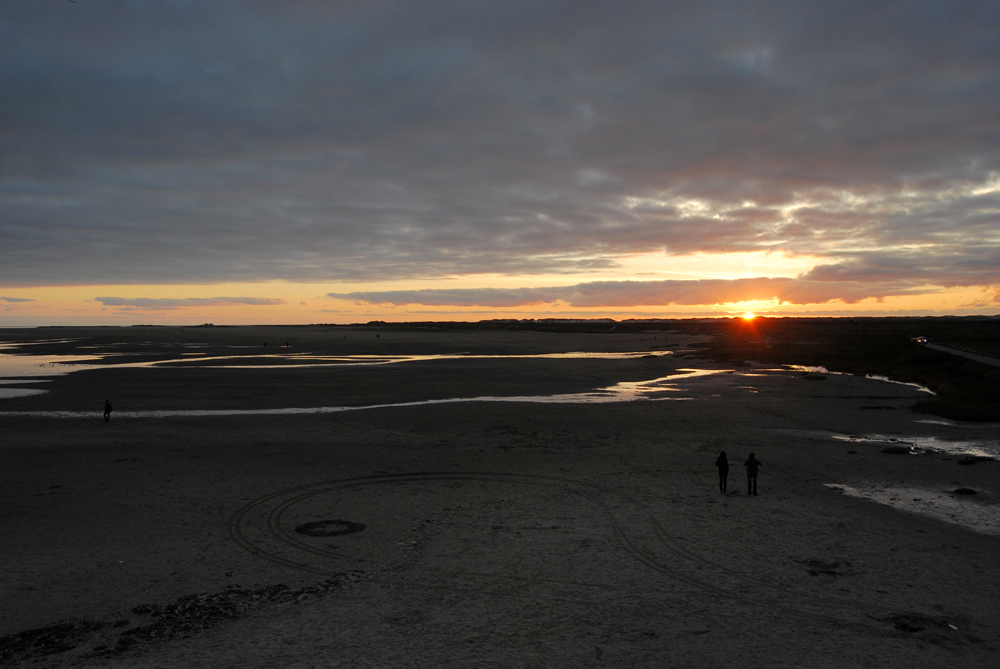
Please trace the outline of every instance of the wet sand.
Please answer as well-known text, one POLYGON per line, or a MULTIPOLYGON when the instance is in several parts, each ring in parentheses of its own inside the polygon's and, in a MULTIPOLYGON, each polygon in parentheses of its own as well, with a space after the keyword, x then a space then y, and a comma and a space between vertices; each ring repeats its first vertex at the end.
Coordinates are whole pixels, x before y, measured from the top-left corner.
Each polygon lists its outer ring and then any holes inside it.
MULTIPOLYGON (((930 421, 907 410, 922 394, 914 388, 853 376, 812 376, 754 366, 727 367, 694 357, 688 337, 664 333, 624 335, 251 328, 55 330, 143 361, 179 351, 263 353, 288 340, 291 351, 327 354, 531 354, 591 351, 675 353, 625 359, 486 358, 308 369, 93 369, 16 386, 49 390, 45 394, 0 400, 2 470, 0 656, 5 664, 39 666, 584 666, 915 667, 996 666, 1000 660, 1000 537, 904 506, 896 507, 849 495, 828 485, 928 490, 988 515, 998 508, 1000 461, 959 464, 962 455, 930 449, 906 456, 883 453, 891 438, 998 444, 1000 426, 930 421), (721 373, 679 380, 670 400, 605 403, 470 402, 393 406, 327 414, 141 417, 127 412, 381 405, 460 397, 570 394, 677 374, 682 369, 715 369, 721 373), (742 462, 752 450, 762 462, 758 497, 746 496, 742 462), (728 495, 719 494, 713 461, 723 448, 731 462, 728 495), (93 417, 58 419, 9 412, 92 411, 93 417), (100 418, 106 396, 116 405, 110 424, 100 418)), ((66 343, 35 350, 65 354, 66 343)))

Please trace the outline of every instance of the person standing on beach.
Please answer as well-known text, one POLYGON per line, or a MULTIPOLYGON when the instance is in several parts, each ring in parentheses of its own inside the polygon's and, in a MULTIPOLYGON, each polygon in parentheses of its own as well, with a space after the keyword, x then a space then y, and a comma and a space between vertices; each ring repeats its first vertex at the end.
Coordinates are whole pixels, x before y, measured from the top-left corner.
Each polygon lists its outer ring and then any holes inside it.
POLYGON ((104 407, 104 422, 110 422, 110 415, 112 411, 112 406, 109 400, 106 400, 104 407))
POLYGON ((748 495, 757 495, 757 482, 758 468, 763 464, 758 460, 756 459, 754 453, 751 452, 748 459, 745 461, 744 465, 747 469, 748 483, 748 495))
POLYGON ((728 460, 725 451, 721 451, 719 456, 715 462, 715 466, 718 468, 719 474, 719 482, 720 492, 726 493, 727 489, 728 470, 729 472, 728 460))

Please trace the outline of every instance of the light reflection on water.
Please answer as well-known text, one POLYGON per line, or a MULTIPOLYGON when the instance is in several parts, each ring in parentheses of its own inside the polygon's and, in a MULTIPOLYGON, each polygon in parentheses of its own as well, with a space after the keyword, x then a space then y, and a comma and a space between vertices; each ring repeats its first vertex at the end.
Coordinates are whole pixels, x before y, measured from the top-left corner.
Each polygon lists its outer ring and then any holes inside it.
POLYGON ((917 436, 895 437, 888 435, 873 434, 865 435, 843 435, 835 434, 830 436, 836 440, 857 443, 870 443, 883 444, 887 446, 908 446, 912 448, 914 453, 929 451, 940 452, 955 455, 971 455, 985 457, 1000 457, 1000 446, 994 445, 992 449, 987 445, 979 441, 947 440, 933 436, 925 437, 917 436))
POLYGON ((902 511, 919 514, 964 527, 983 534, 1000 535, 1000 505, 983 503, 977 499, 980 495, 973 496, 957 495, 950 491, 898 486, 884 486, 879 484, 866 482, 851 486, 840 484, 824 484, 830 488, 841 491, 846 495, 865 499, 889 506, 902 511))
MULTIPOLYGON (((682 391, 675 382, 702 377, 724 374, 730 370, 682 369, 681 373, 645 381, 621 382, 612 386, 589 392, 535 396, 482 396, 463 398, 451 398, 357 406, 323 407, 300 407, 246 410, 240 409, 116 411, 114 415, 121 418, 209 417, 214 416, 263 415, 298 415, 334 413, 373 409, 407 407, 453 403, 478 402, 508 402, 598 404, 647 400, 659 401, 668 400, 691 400, 691 397, 672 397, 667 394, 682 391)), ((96 412, 62 411, 11 411, 0 413, 5 416, 24 416, 58 418, 94 418, 96 412)))
MULTIPOLYGON (((466 353, 422 355, 365 355, 327 356, 307 354, 279 354, 206 356, 201 352, 196 353, 184 352, 173 358, 140 362, 123 362, 118 359, 133 355, 148 355, 143 353, 110 353, 102 355, 37 355, 0 353, 0 384, 7 379, 61 375, 82 369, 91 369, 107 367, 122 368, 193 367, 213 369, 263 369, 381 365, 400 363, 449 360, 502 359, 591 359, 624 360, 671 355, 670 351, 664 352, 639 351, 622 353, 571 352, 565 353, 510 355, 471 355, 466 353), (226 361, 231 364, 206 364, 226 361), (267 364, 259 364, 262 359, 267 364)), ((0 344, 0 350, 16 346, 0 344)))
POLYGON ((136 367, 165 366, 175 367, 194 366, 213 369, 269 369, 283 367, 305 367, 383 365, 399 363, 451 360, 518 359, 590 359, 623 360, 671 355, 670 351, 662 352, 641 351, 620 353, 578 352, 540 354, 515 354, 494 355, 459 353, 455 354, 371 355, 326 356, 307 354, 270 354, 247 356, 215 356, 203 357, 196 360, 171 360, 129 364, 136 367), (204 364, 229 360, 233 364, 204 364), (266 359, 269 364, 253 364, 266 359))
MULTIPOLYGON (((204 353, 181 352, 177 358, 140 362, 122 362, 118 359, 143 353, 107 353, 103 355, 40 355, 0 353, 0 386, 21 383, 40 381, 40 377, 58 376, 85 369, 112 368, 188 368, 193 367, 211 369, 286 369, 375 365, 384 365, 398 363, 452 360, 491 359, 594 359, 623 360, 670 355, 670 351, 658 352, 641 351, 621 353, 578 352, 518 355, 471 355, 467 354, 319 356, 308 354, 285 354, 218 356, 205 357, 204 353), (205 362, 229 361, 236 364, 205 364, 205 362), (268 360, 269 364, 253 364, 262 359, 268 360)), ((38 395, 49 391, 38 389, 5 389, 0 389, 0 399, 38 395)), ((0 344, 0 350, 17 348, 17 344, 0 344)), ((473 401, 464 397, 453 401, 473 401)), ((185 347, 200 347, 208 345, 196 344, 185 347)), ((543 401, 523 399, 519 401, 543 401)), ((598 401, 582 399, 576 401, 598 401)))
POLYGON ((47 390, 39 389, 32 389, 14 388, 0 387, 0 399, 30 396, 44 394, 48 392, 47 390))
MULTIPOLYGON (((900 385, 912 387, 920 391, 935 395, 937 394, 927 387, 917 383, 897 381, 883 375, 871 374, 865 374, 865 378, 900 385)), ((822 366, 814 366, 788 365, 787 368, 794 371, 835 375, 851 376, 851 374, 844 372, 832 372, 822 366)))
POLYGON ((9 383, 11 379, 57 376, 84 369, 95 368, 101 366, 94 364, 85 364, 91 361, 100 360, 102 356, 86 356, 26 355, 4 354, 0 353, 0 383, 9 383))

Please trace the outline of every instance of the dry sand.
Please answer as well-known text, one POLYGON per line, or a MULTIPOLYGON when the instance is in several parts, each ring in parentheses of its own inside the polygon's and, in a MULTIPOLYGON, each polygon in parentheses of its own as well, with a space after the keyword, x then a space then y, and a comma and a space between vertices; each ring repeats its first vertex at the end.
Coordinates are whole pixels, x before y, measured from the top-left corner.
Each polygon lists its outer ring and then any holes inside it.
MULTIPOLYGON (((912 388, 847 375, 811 382, 798 373, 726 367, 681 355, 623 360, 482 358, 357 367, 290 369, 95 369, 28 386, 50 390, 45 395, 0 400, 0 411, 93 410, 93 419, 1 414, 0 547, 0 659, 25 666, 176 667, 606 666, 611 667, 1000 667, 1000 537, 846 495, 825 484, 898 486, 944 493, 964 486, 979 492, 960 501, 992 514, 999 499, 1000 462, 961 466, 955 454, 888 455, 884 443, 838 441, 833 435, 915 435, 998 441, 1000 426, 930 423, 907 409, 920 395, 912 388), (357 406, 459 397, 571 393, 659 377, 693 367, 723 372, 683 383, 674 400, 600 404, 462 403, 372 409, 335 414, 125 418, 123 412, 174 409, 357 406), (763 463, 757 497, 746 496, 742 462, 752 450, 763 463), (723 448, 731 460, 729 494, 719 494, 713 461, 723 448), (108 425, 99 416, 106 396, 117 409, 108 425), (310 522, 328 537, 296 532, 310 522)), ((289 340, 296 353, 381 354, 684 350, 690 339, 671 334, 618 335, 251 328, 54 330, 51 338, 86 337, 152 358, 191 342, 208 345, 192 351, 261 353, 289 340)), ((0 331, 1 338, 48 337, 49 331, 0 331)))

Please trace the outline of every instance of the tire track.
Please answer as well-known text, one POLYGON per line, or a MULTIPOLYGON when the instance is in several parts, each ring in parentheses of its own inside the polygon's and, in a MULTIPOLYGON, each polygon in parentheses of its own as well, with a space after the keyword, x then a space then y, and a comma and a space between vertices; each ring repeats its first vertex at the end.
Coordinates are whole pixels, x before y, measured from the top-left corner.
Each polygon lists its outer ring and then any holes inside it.
POLYGON ((375 485, 456 481, 534 485, 554 489, 589 501, 603 513, 615 543, 636 560, 658 574, 711 595, 797 614, 803 614, 843 624, 843 619, 795 607, 780 601, 791 596, 806 606, 828 609, 832 603, 843 605, 854 604, 854 600, 834 595, 819 595, 777 578, 757 575, 752 577, 707 559, 681 546, 655 517, 647 505, 627 493, 601 484, 543 475, 484 472, 427 472, 413 474, 383 475, 328 481, 305 485, 265 495, 246 504, 233 515, 229 522, 229 536, 248 552, 280 565, 324 575, 339 573, 281 555, 256 545, 243 530, 249 516, 273 503, 266 517, 266 528, 271 537, 299 551, 322 558, 342 560, 349 559, 380 565, 377 560, 346 555, 316 547, 294 536, 282 526, 282 518, 287 511, 302 501, 331 492, 375 485), (733 589, 690 575, 691 565, 715 573, 725 574, 736 582, 752 583, 776 591, 777 597, 770 602, 762 601, 760 597, 737 592, 733 589), (627 528, 617 516, 621 514, 607 501, 608 497, 625 504, 641 517, 643 526, 627 528), (666 550, 674 559, 665 561, 660 553, 640 547, 632 535, 639 531, 653 537, 657 546, 666 550))

